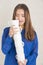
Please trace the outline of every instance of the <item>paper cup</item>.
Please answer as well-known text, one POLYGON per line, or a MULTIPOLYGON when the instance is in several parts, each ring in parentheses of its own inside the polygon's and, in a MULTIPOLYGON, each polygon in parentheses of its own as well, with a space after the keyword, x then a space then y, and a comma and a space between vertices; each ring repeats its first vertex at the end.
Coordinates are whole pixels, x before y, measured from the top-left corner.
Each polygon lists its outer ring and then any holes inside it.
POLYGON ((11 26, 13 26, 18 27, 19 25, 19 20, 12 20, 11 22, 11 26))

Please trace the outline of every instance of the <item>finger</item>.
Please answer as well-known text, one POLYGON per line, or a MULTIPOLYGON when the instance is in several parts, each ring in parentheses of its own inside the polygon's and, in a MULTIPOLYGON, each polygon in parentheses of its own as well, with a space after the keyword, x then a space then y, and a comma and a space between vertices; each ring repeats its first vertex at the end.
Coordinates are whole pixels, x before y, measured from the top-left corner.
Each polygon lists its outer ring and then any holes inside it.
POLYGON ((27 64, 27 60, 26 58, 26 62, 27 64))
POLYGON ((14 26, 16 25, 13 25, 12 28, 18 28, 14 26))
POLYGON ((24 60, 24 65, 26 65, 27 61, 27 60, 28 59, 24 60))
POLYGON ((14 32, 18 32, 19 30, 18 29, 14 29, 14 32))

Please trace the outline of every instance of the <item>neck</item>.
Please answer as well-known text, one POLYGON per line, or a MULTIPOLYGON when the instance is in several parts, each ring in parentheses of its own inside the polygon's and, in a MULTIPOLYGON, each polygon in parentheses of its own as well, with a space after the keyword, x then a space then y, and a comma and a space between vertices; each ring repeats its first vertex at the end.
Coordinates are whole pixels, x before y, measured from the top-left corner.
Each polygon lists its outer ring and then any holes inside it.
POLYGON ((24 25, 22 25, 21 27, 20 25, 20 30, 23 30, 24 29, 24 25))

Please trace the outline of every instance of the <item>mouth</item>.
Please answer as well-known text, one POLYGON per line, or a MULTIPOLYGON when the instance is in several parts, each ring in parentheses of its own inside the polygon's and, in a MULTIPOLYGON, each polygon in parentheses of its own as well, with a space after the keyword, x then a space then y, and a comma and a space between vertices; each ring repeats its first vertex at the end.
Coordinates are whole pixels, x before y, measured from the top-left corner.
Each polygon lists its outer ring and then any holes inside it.
POLYGON ((18 21, 21 22, 23 21, 18 21))

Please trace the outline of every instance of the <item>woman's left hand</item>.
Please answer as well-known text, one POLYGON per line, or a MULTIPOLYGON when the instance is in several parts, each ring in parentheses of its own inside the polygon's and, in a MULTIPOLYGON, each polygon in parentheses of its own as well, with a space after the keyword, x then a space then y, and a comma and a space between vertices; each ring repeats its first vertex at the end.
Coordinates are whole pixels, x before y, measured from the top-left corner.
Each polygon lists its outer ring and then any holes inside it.
POLYGON ((18 63, 18 65, 26 65, 27 59, 26 61, 25 59, 23 64, 20 60, 18 63))

